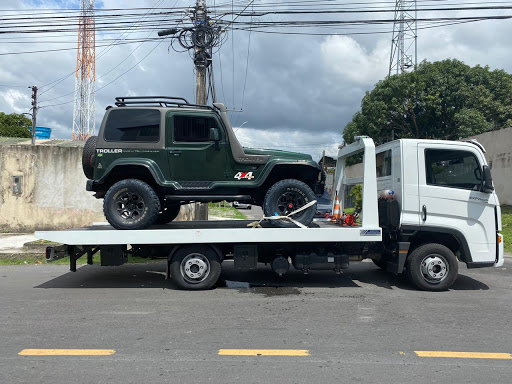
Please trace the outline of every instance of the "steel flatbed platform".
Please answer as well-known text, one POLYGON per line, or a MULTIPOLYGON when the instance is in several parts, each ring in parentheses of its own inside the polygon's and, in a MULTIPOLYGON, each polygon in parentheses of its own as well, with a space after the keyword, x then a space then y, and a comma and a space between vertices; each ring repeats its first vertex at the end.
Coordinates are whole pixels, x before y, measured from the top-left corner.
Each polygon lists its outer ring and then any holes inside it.
POLYGON ((314 222, 310 228, 275 228, 268 223, 262 222, 263 228, 251 228, 246 225, 255 221, 240 220, 223 220, 221 221, 198 221, 176 222, 161 226, 156 226, 143 230, 117 230, 109 225, 97 225, 76 229, 53 231, 39 231, 34 234, 39 239, 70 245, 111 245, 134 244, 210 244, 233 243, 285 243, 290 242, 299 243, 340 242, 376 242, 382 240, 382 232, 380 227, 345 227, 328 222, 314 222))

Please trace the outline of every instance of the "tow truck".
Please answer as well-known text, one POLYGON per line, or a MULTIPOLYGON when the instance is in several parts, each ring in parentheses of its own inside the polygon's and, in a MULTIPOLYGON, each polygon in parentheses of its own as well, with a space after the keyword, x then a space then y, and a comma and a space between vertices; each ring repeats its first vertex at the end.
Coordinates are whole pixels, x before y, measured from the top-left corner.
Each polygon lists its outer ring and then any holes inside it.
POLYGON ((347 192, 352 185, 362 184, 362 209, 359 219, 351 225, 343 225, 338 221, 314 222, 308 227, 301 226, 281 228, 267 224, 271 217, 257 223, 240 220, 175 222, 140 230, 118 230, 106 224, 68 230, 36 232, 36 237, 63 244, 46 248, 47 263, 69 256, 71 272, 77 271, 77 260, 84 255, 92 265, 94 253, 100 252, 101 266, 120 266, 133 255, 167 260, 166 276, 183 289, 202 290, 214 287, 221 273, 221 264, 232 258, 235 269, 254 269, 261 263, 269 263, 274 271, 282 277, 292 266, 306 274, 316 270, 330 270, 341 274, 352 262, 370 259, 379 267, 396 275, 405 273, 414 285, 421 290, 439 291, 449 289, 457 278, 460 261, 469 268, 500 267, 504 262, 504 254, 500 205, 484 155, 484 148, 476 142, 406 139, 392 141, 376 148, 372 138, 361 136, 350 144, 339 149, 335 174, 335 186, 342 210, 347 192), (348 158, 362 153, 362 177, 348 178, 345 174, 348 158))

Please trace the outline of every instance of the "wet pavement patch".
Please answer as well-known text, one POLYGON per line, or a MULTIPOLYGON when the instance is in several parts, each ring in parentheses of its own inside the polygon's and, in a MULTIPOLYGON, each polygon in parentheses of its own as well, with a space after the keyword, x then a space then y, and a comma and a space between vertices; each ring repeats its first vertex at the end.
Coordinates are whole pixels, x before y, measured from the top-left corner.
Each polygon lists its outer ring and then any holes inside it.
POLYGON ((295 287, 287 287, 275 286, 259 285, 246 282, 225 280, 222 284, 218 284, 218 287, 225 287, 229 289, 235 289, 242 293, 253 293, 265 295, 267 297, 279 296, 296 295, 300 295, 301 291, 295 287))

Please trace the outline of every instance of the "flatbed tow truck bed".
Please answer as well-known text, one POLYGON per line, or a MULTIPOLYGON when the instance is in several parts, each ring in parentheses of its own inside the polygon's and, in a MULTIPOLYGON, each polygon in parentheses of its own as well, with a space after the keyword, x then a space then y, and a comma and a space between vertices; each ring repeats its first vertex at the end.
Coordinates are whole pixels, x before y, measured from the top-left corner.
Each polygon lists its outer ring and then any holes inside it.
MULTIPOLYGON (((340 150, 339 160, 353 153, 364 152, 363 174, 365 182, 362 195, 363 212, 358 226, 348 226, 322 221, 313 222, 308 228, 293 227, 279 228, 266 221, 260 223, 261 227, 247 227, 255 221, 235 220, 175 222, 142 230, 118 230, 108 225, 96 225, 84 228, 56 231, 36 231, 37 238, 64 244, 56 247, 47 247, 46 258, 48 262, 66 257, 70 257, 70 269, 76 272, 76 260, 87 254, 87 263, 92 265, 94 253, 100 251, 101 266, 115 266, 123 264, 131 256, 155 258, 166 258, 168 262, 167 277, 171 277, 183 289, 207 289, 215 284, 220 274, 222 261, 232 258, 236 269, 255 269, 258 263, 269 263, 277 274, 282 275, 288 272, 291 265, 307 274, 311 270, 332 270, 338 273, 349 267, 349 261, 357 261, 370 257, 372 248, 378 248, 383 239, 382 229, 379 225, 377 198, 375 151, 374 142, 368 138, 362 138, 355 143, 340 150)), ((338 191, 342 182, 349 182, 343 175, 343 164, 336 169, 338 191)), ((398 264, 393 270, 399 271, 402 266, 398 264)))
POLYGON ((358 226, 344 227, 334 223, 323 221, 313 222, 310 228, 276 228, 265 222, 261 222, 262 228, 251 228, 246 226, 255 220, 224 220, 220 221, 195 221, 173 222, 166 225, 154 226, 148 229, 140 230, 116 230, 107 224, 97 225, 76 229, 57 231, 41 231, 34 233, 37 238, 69 245, 93 245, 160 244, 207 244, 230 243, 278 243, 299 242, 303 243, 314 242, 371 242, 382 241, 381 228, 377 226, 367 227, 358 226))

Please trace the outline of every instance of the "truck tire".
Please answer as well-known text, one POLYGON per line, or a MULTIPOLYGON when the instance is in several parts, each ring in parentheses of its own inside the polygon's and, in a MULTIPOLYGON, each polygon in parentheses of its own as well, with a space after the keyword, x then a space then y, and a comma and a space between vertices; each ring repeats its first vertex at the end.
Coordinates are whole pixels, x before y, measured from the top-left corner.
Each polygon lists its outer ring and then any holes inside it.
POLYGON ((200 246, 184 246, 177 250, 171 260, 170 269, 172 279, 181 289, 190 290, 204 290, 212 288, 216 284, 221 272, 221 264, 218 255, 211 247, 202 245, 200 246))
POLYGON ((417 287, 422 290, 431 291, 440 291, 447 290, 453 284, 457 277, 458 273, 458 265, 457 258, 450 249, 443 245, 434 243, 428 243, 420 246, 413 250, 407 259, 406 264, 407 274, 411 282, 417 287))
POLYGON ((82 158, 82 165, 84 174, 87 178, 92 180, 94 177, 94 168, 91 162, 92 156, 95 152, 98 140, 98 136, 91 136, 86 141, 83 149, 82 158))
POLYGON ((153 188, 143 181, 135 179, 127 179, 118 182, 111 186, 105 195, 103 206, 106 219, 115 229, 143 229, 152 225, 156 222, 160 208, 160 201, 153 188))
POLYGON ((156 224, 166 224, 171 222, 179 215, 181 206, 180 204, 174 204, 170 205, 164 205, 158 215, 157 219, 156 224))
MULTIPOLYGON (((264 215, 268 217, 277 215, 281 216, 285 216, 317 198, 311 188, 303 182, 295 179, 284 179, 274 184, 268 191, 265 196, 263 204, 264 215)), ((304 211, 290 217, 302 224, 308 226, 312 222, 316 212, 316 203, 304 211)), ((274 226, 281 227, 297 227, 292 222, 283 220, 272 220, 270 221, 274 226)))

